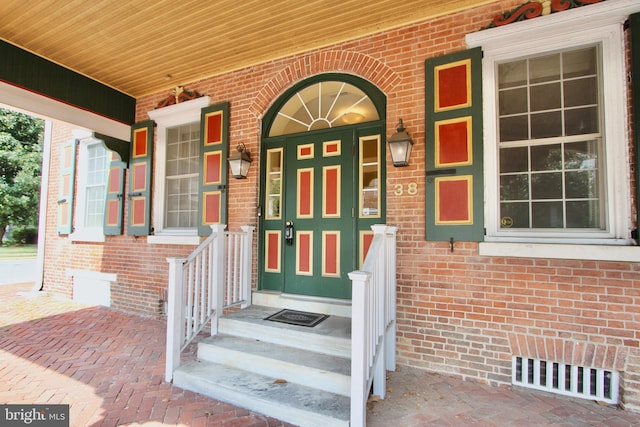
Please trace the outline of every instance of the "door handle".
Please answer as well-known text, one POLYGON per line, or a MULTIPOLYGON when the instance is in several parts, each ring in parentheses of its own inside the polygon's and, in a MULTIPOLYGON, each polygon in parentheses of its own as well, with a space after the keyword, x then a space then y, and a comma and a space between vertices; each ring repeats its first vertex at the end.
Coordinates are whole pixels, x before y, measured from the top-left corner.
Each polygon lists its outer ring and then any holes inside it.
POLYGON ((294 228, 293 221, 289 220, 287 220, 285 224, 285 229, 284 233, 285 239, 286 244, 290 246, 293 245, 294 235, 294 228))

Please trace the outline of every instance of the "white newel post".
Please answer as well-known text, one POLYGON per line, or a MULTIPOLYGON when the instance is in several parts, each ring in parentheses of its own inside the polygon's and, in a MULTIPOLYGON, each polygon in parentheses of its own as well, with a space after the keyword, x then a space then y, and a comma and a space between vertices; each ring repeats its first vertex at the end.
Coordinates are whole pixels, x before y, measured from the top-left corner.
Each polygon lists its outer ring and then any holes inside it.
POLYGON ((241 229, 243 233, 242 257, 241 270, 242 275, 241 280, 242 298, 245 302, 241 306, 241 308, 248 308, 251 304, 251 286, 252 264, 252 247, 253 233, 256 227, 252 226, 242 226, 241 229))
POLYGON ((386 370, 391 371, 395 371, 396 361, 396 296, 397 289, 396 270, 396 242, 398 226, 386 226, 386 233, 385 244, 387 264, 386 272, 387 276, 387 314, 388 318, 386 321, 387 326, 385 342, 386 346, 385 350, 386 370))
POLYGON ((213 245, 213 263, 211 267, 213 271, 213 280, 211 286, 214 288, 209 290, 214 299, 213 306, 215 313, 211 319, 211 336, 217 335, 218 331, 218 323, 219 319, 222 315, 224 304, 226 285, 226 249, 225 224, 211 224, 212 232, 216 234, 216 239, 213 245))
POLYGON ((173 373, 180 363, 180 349, 182 344, 184 329, 182 324, 184 303, 183 300, 183 270, 184 258, 167 258, 169 265, 169 274, 167 312, 166 359, 165 372, 165 379, 168 383, 172 381, 173 373))
POLYGON ((351 373, 351 421, 350 425, 353 427, 364 426, 366 419, 366 401, 368 397, 368 391, 365 392, 365 387, 368 382, 367 375, 368 366, 366 353, 368 346, 367 342, 368 337, 367 328, 367 313, 369 309, 367 305, 366 290, 370 280, 370 274, 362 271, 355 271, 348 274, 352 284, 352 323, 351 338, 352 342, 351 373))

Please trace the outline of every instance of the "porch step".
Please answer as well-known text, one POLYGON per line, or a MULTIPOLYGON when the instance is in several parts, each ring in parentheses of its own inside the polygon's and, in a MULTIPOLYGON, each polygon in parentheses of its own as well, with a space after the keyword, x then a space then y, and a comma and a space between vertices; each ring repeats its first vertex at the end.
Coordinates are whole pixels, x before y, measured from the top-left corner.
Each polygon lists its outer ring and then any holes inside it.
POLYGON ((348 426, 350 414, 350 398, 295 384, 280 382, 273 378, 210 362, 199 362, 195 361, 181 366, 174 374, 174 382, 180 387, 201 393, 221 401, 225 401, 278 419, 286 422, 305 427, 348 426))
POLYGON ((179 367, 174 374, 174 385, 197 392, 300 426, 348 426, 350 413, 350 318, 331 316, 312 328, 263 320, 268 316, 277 312, 279 308, 259 306, 252 307, 232 313, 219 320, 219 335, 201 341, 198 345, 198 360, 179 367))
POLYGON ((245 370, 270 377, 276 378, 303 385, 311 384, 316 388, 345 396, 350 396, 350 359, 342 357, 329 355, 267 342, 258 339, 238 337, 226 335, 217 335, 199 343, 198 350, 198 360, 216 363, 245 370))

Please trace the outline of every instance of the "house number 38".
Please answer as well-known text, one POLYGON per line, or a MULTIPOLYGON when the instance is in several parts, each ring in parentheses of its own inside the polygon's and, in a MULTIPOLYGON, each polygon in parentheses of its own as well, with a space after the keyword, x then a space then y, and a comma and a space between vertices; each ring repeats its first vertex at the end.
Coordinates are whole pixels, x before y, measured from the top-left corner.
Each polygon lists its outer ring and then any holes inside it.
MULTIPOLYGON (((406 193, 410 195, 414 195, 417 194, 417 183, 415 182, 411 182, 406 185, 406 193)), ((404 194, 405 192, 405 185, 401 184, 396 184, 394 187, 394 193, 396 196, 400 196, 404 194)))

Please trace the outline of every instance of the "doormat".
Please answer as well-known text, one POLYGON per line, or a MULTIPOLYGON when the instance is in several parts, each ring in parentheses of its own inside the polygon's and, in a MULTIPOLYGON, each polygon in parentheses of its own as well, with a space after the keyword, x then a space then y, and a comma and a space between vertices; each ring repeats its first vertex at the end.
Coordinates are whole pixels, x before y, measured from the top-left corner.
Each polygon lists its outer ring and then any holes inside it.
POLYGON ((298 311, 288 309, 284 309, 274 314, 269 316, 264 320, 279 322, 289 324, 309 327, 313 327, 329 317, 328 315, 298 311))

